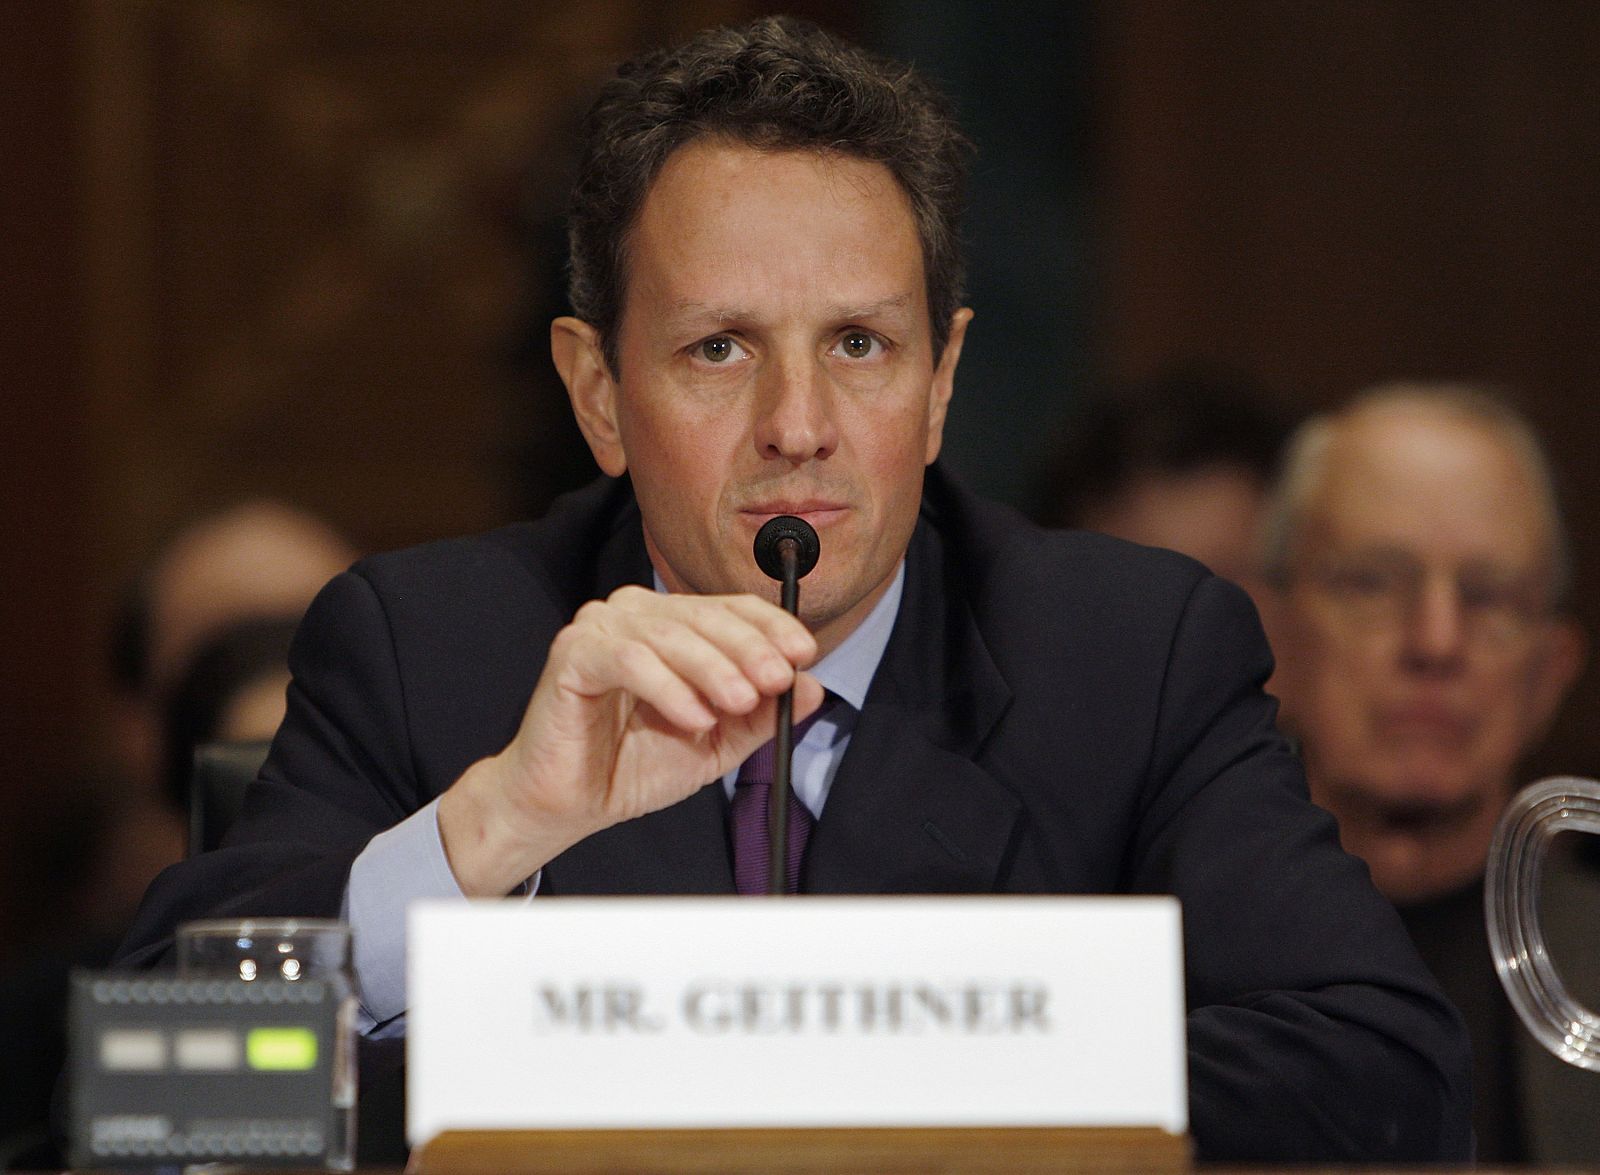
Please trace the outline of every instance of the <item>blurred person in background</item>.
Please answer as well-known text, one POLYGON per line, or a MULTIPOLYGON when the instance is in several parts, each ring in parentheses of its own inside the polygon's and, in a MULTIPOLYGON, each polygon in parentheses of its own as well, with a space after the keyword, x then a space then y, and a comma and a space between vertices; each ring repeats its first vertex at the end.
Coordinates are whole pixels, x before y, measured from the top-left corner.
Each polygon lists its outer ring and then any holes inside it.
POLYGON ((253 499, 188 523, 163 544, 129 588, 120 607, 113 636, 113 669, 118 692, 118 756, 124 770, 136 781, 156 786, 161 775, 161 724, 171 692, 201 646, 231 623, 254 618, 297 621, 317 591, 359 556, 350 543, 319 518, 274 500, 253 499))
MULTIPOLYGON (((1269 513, 1263 562, 1269 586, 1260 602, 1279 667, 1270 687, 1282 700, 1282 726, 1300 740, 1313 798, 1336 814, 1345 848, 1367 861, 1378 888, 1395 903, 1425 960, 1467 1019, 1475 1045, 1475 1122, 1479 1160, 1600 1162, 1600 1078, 1550 1057, 1518 1024, 1493 970, 1485 924, 1482 877, 1495 822, 1517 786, 1517 764, 1543 735, 1586 658, 1586 637, 1564 611, 1571 561, 1547 458, 1527 421, 1502 398, 1483 389, 1452 385, 1395 384, 1364 393, 1336 412, 1306 422, 1292 437, 1269 513)), ((1561 923, 1600 907, 1600 878, 1581 858, 1568 856, 1545 884, 1552 942, 1560 942, 1561 923)), ((1592 1006, 1600 986, 1600 963, 1574 933, 1577 947, 1556 959, 1592 1006)))
POLYGON ((1174 549, 1197 559, 1215 573, 1256 593, 1255 548, 1278 454, 1288 430, 1259 389, 1242 379, 1196 370, 1176 370, 1121 395, 1103 394, 1085 403, 1047 465, 1037 495, 1035 519, 1045 525, 1090 529, 1147 545, 1174 549))
MULTIPOLYGON (((162 868, 181 857, 185 827, 182 798, 189 758, 173 763, 166 726, 175 695, 196 661, 197 653, 233 625, 253 620, 295 623, 322 585, 352 564, 360 552, 320 518, 280 502, 257 497, 187 522, 159 547, 123 595, 113 626, 111 655, 115 690, 110 721, 119 793, 106 799, 117 807, 116 836, 103 842, 105 886, 96 888, 92 921, 123 927, 150 880, 162 868)), ((281 719, 282 699, 280 689, 275 711, 281 719)))
POLYGON ((168 699, 163 722, 163 772, 167 798, 177 811, 188 810, 195 751, 210 742, 262 742, 270 739, 283 719, 289 682, 288 652, 298 620, 286 618, 250 618, 230 625, 200 648, 168 699))

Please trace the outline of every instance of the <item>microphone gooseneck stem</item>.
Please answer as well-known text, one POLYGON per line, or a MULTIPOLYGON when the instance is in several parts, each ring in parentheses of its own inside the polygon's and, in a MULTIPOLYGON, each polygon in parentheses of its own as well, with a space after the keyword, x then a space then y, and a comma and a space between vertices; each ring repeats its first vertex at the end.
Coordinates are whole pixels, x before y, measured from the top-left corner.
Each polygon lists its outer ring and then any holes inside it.
MULTIPOLYGON (((793 686, 778 698, 775 743, 774 779, 769 794, 769 870, 768 893, 774 895, 787 895, 788 819, 793 743, 793 686)), ((783 608, 792 615, 798 615, 799 545, 795 539, 786 537, 778 542, 778 551, 782 562, 781 599, 783 608)))

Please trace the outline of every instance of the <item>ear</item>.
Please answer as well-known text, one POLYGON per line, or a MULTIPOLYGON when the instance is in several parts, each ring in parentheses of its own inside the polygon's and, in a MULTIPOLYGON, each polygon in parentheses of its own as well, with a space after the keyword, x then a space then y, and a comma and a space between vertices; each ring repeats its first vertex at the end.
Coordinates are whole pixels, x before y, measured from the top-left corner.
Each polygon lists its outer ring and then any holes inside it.
POLYGON ((947 340, 934 370, 930 390, 930 406, 925 463, 931 464, 938 455, 942 444, 942 433, 954 388, 953 383, 964 340, 965 332, 975 313, 970 308, 960 308, 953 314, 947 340))
POLYGON ((1589 640, 1581 626, 1571 618, 1562 616, 1551 621, 1544 642, 1531 671, 1530 698, 1526 744, 1531 747, 1543 737, 1568 692, 1587 662, 1589 640))
POLYGON ((605 358, 598 330, 579 319, 565 316, 554 319, 551 325, 551 349, 554 365, 566 387, 575 417, 597 463, 606 474, 616 477, 627 471, 627 463, 618 425, 618 387, 605 358))

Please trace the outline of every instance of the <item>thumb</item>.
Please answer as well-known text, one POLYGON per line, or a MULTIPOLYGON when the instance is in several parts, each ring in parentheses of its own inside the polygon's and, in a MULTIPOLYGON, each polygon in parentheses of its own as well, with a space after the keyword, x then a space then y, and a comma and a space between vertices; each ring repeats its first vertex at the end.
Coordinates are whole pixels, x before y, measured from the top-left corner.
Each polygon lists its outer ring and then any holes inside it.
POLYGON ((825 696, 825 689, 815 677, 803 671, 795 675, 793 719, 797 724, 809 717, 819 709, 825 696))
MULTIPOLYGON (((775 737, 778 699, 768 697, 747 715, 725 718, 722 723, 719 759, 723 773, 739 765, 758 748, 775 737)), ((820 708, 826 691, 810 673, 801 672, 796 675, 794 686, 793 721, 798 724, 820 708)))

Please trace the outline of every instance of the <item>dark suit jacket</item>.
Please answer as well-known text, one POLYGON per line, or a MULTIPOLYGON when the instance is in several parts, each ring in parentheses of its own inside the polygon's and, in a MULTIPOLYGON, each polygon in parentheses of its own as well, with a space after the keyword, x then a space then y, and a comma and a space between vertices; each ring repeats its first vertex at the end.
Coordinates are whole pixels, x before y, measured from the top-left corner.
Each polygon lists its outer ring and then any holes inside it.
MULTIPOLYGON (((1542 1166, 1595 1167, 1600 1161, 1600 1073, 1573 1066, 1551 1054, 1520 1021, 1496 973, 1485 918, 1485 882, 1481 876, 1462 888, 1424 902, 1402 905, 1399 912, 1422 957, 1464 1017, 1473 1043, 1474 1121, 1479 1162, 1495 1164, 1530 1163, 1542 1166)), ((1600 841, 1561 835, 1549 847, 1539 886, 1540 915, 1549 955, 1569 993, 1590 1009, 1600 1009, 1600 955, 1594 944, 1595 916, 1600 904, 1600 841)))
MULTIPOLYGON (((1465 1034, 1360 865, 1338 850, 1333 820, 1308 802, 1300 767, 1273 727, 1274 703, 1261 691, 1271 660, 1249 599, 1190 560, 1085 533, 1039 531, 1008 510, 971 498, 934 469, 910 550, 901 612, 808 851, 802 887, 812 893, 1176 893, 1184 906, 1192 1131, 1202 1154, 1237 1159, 1463 1158, 1468 1150, 1465 1034)), ((602 483, 562 501, 542 522, 371 559, 330 583, 308 613, 294 647, 288 718, 224 848, 173 868, 155 882, 129 946, 134 962, 159 956, 178 922, 203 915, 337 915, 350 864, 369 838, 442 793, 473 761, 502 749, 516 730, 552 638, 584 601, 650 578, 637 508, 625 483, 602 483)), ((683 803, 595 835, 549 863, 541 894, 733 893, 722 788, 710 785, 683 803)))

